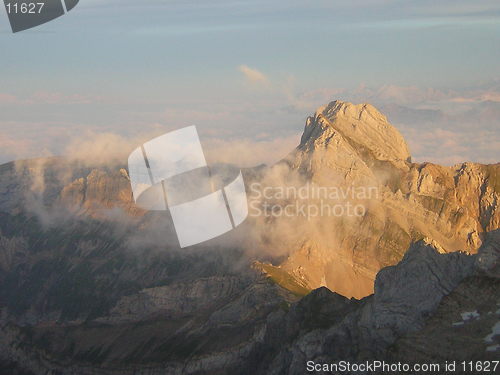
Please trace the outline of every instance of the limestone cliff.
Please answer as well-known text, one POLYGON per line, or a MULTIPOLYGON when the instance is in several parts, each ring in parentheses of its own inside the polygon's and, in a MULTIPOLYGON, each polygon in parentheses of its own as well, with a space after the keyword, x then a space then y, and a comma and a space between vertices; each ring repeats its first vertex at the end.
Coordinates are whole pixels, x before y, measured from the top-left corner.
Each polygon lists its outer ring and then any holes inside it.
MULTIPOLYGON (((374 107, 368 104, 357 105, 335 101, 317 110, 315 115, 307 119, 300 145, 280 165, 273 167, 267 176, 272 176, 279 167, 282 175, 279 183, 286 185, 313 183, 317 186, 344 191, 354 188, 377 191, 369 198, 359 202, 367 209, 362 216, 322 216, 315 220, 296 218, 282 218, 265 224, 278 227, 286 220, 291 228, 299 228, 303 236, 290 245, 290 255, 280 266, 313 289, 323 285, 346 296, 362 297, 372 293, 374 276, 383 267, 394 264, 400 260, 411 242, 430 237, 446 252, 461 251, 475 253, 481 244, 484 233, 498 228, 500 223, 499 197, 500 193, 500 164, 490 165, 467 163, 446 167, 428 163, 412 163, 408 148, 402 136, 374 107), (286 172, 282 171, 284 165, 288 166, 286 172)), ((277 180, 265 176, 270 186, 277 180)), ((319 205, 318 201, 308 200, 310 204, 319 205)))

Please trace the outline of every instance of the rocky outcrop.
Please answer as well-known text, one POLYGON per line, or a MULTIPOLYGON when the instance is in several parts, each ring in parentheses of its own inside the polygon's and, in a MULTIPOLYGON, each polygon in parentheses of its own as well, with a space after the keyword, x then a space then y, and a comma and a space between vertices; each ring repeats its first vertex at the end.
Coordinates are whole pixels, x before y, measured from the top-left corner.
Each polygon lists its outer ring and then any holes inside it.
MULTIPOLYGON (((193 305, 199 308, 195 311, 181 311, 176 314, 165 313, 161 308, 155 315, 138 313, 125 315, 128 319, 117 319, 117 310, 108 321, 101 319, 79 324, 20 327, 11 324, 3 325, 0 343, 0 362, 17 363, 19 367, 37 374, 49 371, 62 374, 186 374, 215 373, 219 374, 244 373, 251 374, 250 370, 239 371, 261 346, 267 316, 274 311, 285 308, 297 300, 293 295, 266 280, 261 279, 246 288, 241 288, 231 296, 214 300, 212 295, 191 295, 193 305), (22 344, 29 341, 28 347, 22 344)), ((214 279, 204 285, 210 284, 223 286, 228 280, 214 279)), ((177 289, 187 289, 177 284, 177 289)), ((116 306, 118 311, 123 301, 116 306)), ((177 307, 178 301, 173 301, 177 307)))
POLYGON ((71 208, 75 208, 96 217, 106 218, 106 213, 111 209, 122 209, 130 215, 141 215, 145 212, 136 206, 133 201, 132 193, 128 173, 125 169, 121 168, 118 170, 93 169, 86 177, 82 177, 75 180, 62 188, 60 195, 60 201, 63 205, 71 208))
POLYGON ((286 373, 291 374, 302 374, 305 370, 305 363, 310 360, 319 363, 330 363, 341 360, 359 361, 385 358, 387 348, 395 342, 397 338, 409 332, 415 332, 423 327, 427 318, 436 310, 442 298, 449 293, 465 278, 473 273, 475 257, 464 253, 442 254, 430 244, 423 241, 413 244, 398 265, 385 268, 378 273, 375 284, 375 294, 363 300, 358 308, 346 314, 337 322, 326 329, 314 330, 302 336, 277 355, 268 372, 274 374, 286 373))
MULTIPOLYGON (((76 325, 23 328, 5 325, 0 343, 6 361, 22 363, 37 375, 49 369, 65 374, 234 374, 304 374, 306 362, 331 363, 340 360, 356 362, 371 359, 410 363, 429 363, 431 359, 439 363, 448 359, 493 359, 500 349, 496 329, 499 283, 485 273, 481 257, 491 256, 491 248, 499 245, 497 232, 488 236, 478 255, 459 253, 446 254, 426 240, 413 244, 399 264, 384 269, 377 275, 375 294, 360 301, 343 297, 323 287, 312 292, 300 300, 264 278, 234 294, 220 293, 212 306, 204 301, 196 312, 183 310, 176 315, 135 315, 135 320, 116 320, 107 324, 92 322, 76 325), (32 344, 28 346, 20 344, 28 341, 32 344)), ((215 279, 202 282, 193 290, 190 298, 211 299, 195 292, 218 283, 232 285, 230 280, 215 279)), ((117 303, 117 312, 121 310, 126 297, 117 303)), ((160 290, 140 292, 160 296, 160 290)))
POLYGON ((459 252, 447 254, 441 254, 437 248, 422 240, 410 247, 403 259, 398 265, 385 268, 378 273, 375 283, 375 292, 371 312, 369 319, 372 327, 382 332, 380 339, 386 345, 392 343, 395 337, 399 336, 403 333, 421 328, 424 321, 437 307, 443 297, 448 294, 466 277, 473 273, 475 257, 459 252), (385 336, 384 327, 392 332, 385 336))
POLYGON ((94 168, 61 158, 38 159, 17 161, 0 166, 0 212, 16 214, 23 212, 29 215, 46 216, 54 215, 54 211, 69 211, 73 214, 86 214, 103 219, 109 217, 109 212, 113 210, 122 210, 130 215, 143 215, 144 211, 134 206, 128 173, 125 169, 118 166, 103 166, 94 168))
MULTIPOLYGON (((377 162, 389 162, 397 167, 406 168, 406 163, 412 161, 407 144, 401 135, 376 108, 369 104, 361 104, 357 105, 337 100, 317 109, 315 115, 307 119, 305 128, 298 149, 306 151, 316 151, 322 148, 335 149, 338 156, 351 151, 352 158, 345 158, 343 162, 353 162, 357 155, 368 167, 377 162)), ((334 168, 341 165, 334 164, 334 168)))
MULTIPOLYGON (((296 278, 304 281, 306 287, 315 288, 324 285, 346 296, 360 298, 372 293, 376 273, 384 267, 395 264, 402 259, 410 243, 430 237, 446 252, 463 251, 474 254, 481 245, 484 233, 499 228, 500 212, 499 205, 500 187, 499 180, 500 164, 488 165, 465 163, 451 167, 445 167, 429 163, 412 163, 408 148, 400 133, 373 106, 366 104, 355 105, 336 101, 318 109, 314 116, 308 117, 300 145, 282 163, 270 169, 261 180, 263 186, 280 186, 297 189, 312 182, 319 189, 335 189, 342 197, 333 199, 329 197, 298 199, 291 197, 271 204, 284 205, 294 201, 314 207, 360 205, 363 209, 360 215, 344 213, 340 215, 320 214, 315 217, 280 217, 272 221, 264 219, 262 225, 276 233, 282 228, 302 234, 288 245, 289 251, 287 259, 277 264, 296 278), (352 190, 364 193, 365 197, 351 194, 352 190)), ((271 247, 279 248, 281 241, 269 241, 271 247)))
POLYGON ((477 257, 476 262, 476 267, 480 272, 489 277, 500 279, 500 230, 496 230, 492 232, 489 232, 485 242, 482 247, 477 257))
POLYGON ((440 363, 457 361, 457 373, 463 373, 480 372, 479 368, 469 367, 470 361, 497 360, 500 353, 500 274, 497 269, 500 259, 500 230, 488 233, 483 245, 475 258, 474 271, 470 276, 462 280, 459 285, 443 298, 435 312, 425 322, 421 330, 408 333, 397 339, 389 350, 387 355, 390 360, 403 360, 409 363, 418 363, 424 361, 440 363), (464 369, 461 364, 464 360, 467 364, 464 369))
POLYGON ((472 373, 476 367, 462 367, 461 362, 492 360, 497 360, 500 354, 500 330, 494 327, 500 327, 500 280, 478 275, 465 278, 450 294, 443 298, 438 308, 425 323, 422 329, 407 334, 396 340, 387 353, 388 361, 403 361, 407 363, 451 363, 456 360, 457 366, 457 373, 472 373))
POLYGON ((164 318, 176 318, 192 314, 202 310, 215 307, 233 298, 247 286, 248 282, 236 276, 216 277, 197 279, 193 281, 152 288, 143 289, 139 293, 122 297, 110 311, 107 317, 98 319, 99 322, 115 324, 119 322, 132 321, 140 321, 160 314, 164 318))
MULTIPOLYGON (((261 373, 272 374, 303 374, 306 370, 306 362, 325 363, 334 363, 341 360, 359 363, 365 360, 385 360, 391 363, 442 363, 446 360, 468 359, 483 360, 492 359, 498 355, 496 343, 499 337, 491 333, 498 318, 495 314, 498 302, 498 282, 485 278, 482 269, 475 262, 489 252, 490 246, 498 246, 498 233, 491 233, 478 255, 468 255, 463 253, 443 254, 433 245, 422 241, 413 245, 398 265, 384 269, 377 275, 375 295, 354 303, 323 288, 312 292, 280 319, 276 316, 273 321, 286 321, 303 302, 312 299, 318 312, 334 308, 330 304, 344 310, 344 314, 335 314, 331 309, 326 322, 327 328, 317 325, 310 331, 305 331, 275 355, 270 363, 261 373), (455 323, 464 312, 477 310, 486 315, 481 322, 475 318, 470 319, 470 328, 454 336, 455 323), (457 298, 461 300, 461 307, 449 308, 457 298), (472 341, 466 335, 475 332, 472 341), (490 342, 484 342, 487 332, 490 342), (448 316, 443 324, 443 313, 448 316), (463 295, 464 288, 470 290, 463 295)), ((268 337, 285 337, 289 323, 274 326, 279 333, 274 332, 268 337)), ((321 317, 320 312, 312 315, 321 317)), ((326 323, 320 317, 319 322, 326 323)))

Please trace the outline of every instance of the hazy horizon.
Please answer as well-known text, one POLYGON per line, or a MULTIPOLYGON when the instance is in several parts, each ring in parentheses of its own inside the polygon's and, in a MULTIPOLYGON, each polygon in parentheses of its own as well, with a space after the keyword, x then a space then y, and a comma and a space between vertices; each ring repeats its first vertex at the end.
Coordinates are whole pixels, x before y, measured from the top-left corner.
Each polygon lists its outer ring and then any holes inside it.
POLYGON ((336 99, 375 105, 405 137, 415 161, 428 161, 449 165, 464 161, 491 163, 500 161, 500 75, 499 60, 500 3, 492 1, 467 2, 445 1, 438 4, 428 1, 405 2, 369 0, 352 3, 319 1, 314 3, 246 1, 231 2, 223 0, 200 5, 192 1, 168 1, 152 0, 138 4, 129 0, 113 1, 83 0, 70 14, 47 24, 18 34, 12 34, 5 15, 0 16, 0 38, 4 52, 0 65, 0 163, 20 159, 72 153, 84 146, 98 152, 114 144, 119 148, 140 138, 196 123, 203 139, 214 147, 241 149, 241 163, 254 164, 278 160, 297 145, 306 118, 318 107, 336 99))

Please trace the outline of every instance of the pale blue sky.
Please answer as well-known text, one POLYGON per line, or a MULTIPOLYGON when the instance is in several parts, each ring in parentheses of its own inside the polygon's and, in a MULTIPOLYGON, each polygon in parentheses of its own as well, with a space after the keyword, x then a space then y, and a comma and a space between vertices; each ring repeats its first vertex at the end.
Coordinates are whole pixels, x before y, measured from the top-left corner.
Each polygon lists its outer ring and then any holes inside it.
POLYGON ((87 131, 97 134, 107 132, 130 138, 142 133, 158 132, 195 123, 207 137, 269 142, 284 139, 283 150, 293 143, 293 136, 301 132, 306 116, 318 106, 335 99, 372 102, 386 110, 407 138, 427 130, 431 142, 436 131, 457 132, 457 148, 441 154, 432 147, 408 138, 415 157, 451 164, 461 158, 486 162, 498 161, 500 97, 500 1, 394 1, 384 0, 342 1, 241 1, 81 0, 79 5, 66 16, 26 32, 12 34, 4 11, 0 11, 0 44, 2 52, 0 63, 0 161, 63 152, 74 135, 87 131), (464 112, 474 121, 475 115, 482 116, 476 129, 489 143, 481 146, 470 143, 466 123, 456 125, 464 112), (242 64, 262 74, 264 79, 259 80, 241 71, 242 64), (422 109, 442 112, 432 120, 421 118, 422 109))

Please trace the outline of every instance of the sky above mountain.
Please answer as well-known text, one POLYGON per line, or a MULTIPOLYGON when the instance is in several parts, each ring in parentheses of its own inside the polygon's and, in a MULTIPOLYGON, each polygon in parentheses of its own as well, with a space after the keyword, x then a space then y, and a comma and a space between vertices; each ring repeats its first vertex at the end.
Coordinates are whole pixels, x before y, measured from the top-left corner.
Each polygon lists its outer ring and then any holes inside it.
POLYGON ((378 107, 404 135, 416 160, 453 164, 461 161, 500 162, 500 3, 496 1, 392 1, 388 0, 338 1, 185 1, 83 0, 69 15, 24 33, 12 34, 5 15, 0 15, 0 44, 2 51, 0 62, 0 161, 67 153, 100 159, 103 155, 121 158, 124 150, 133 149, 137 141, 180 127, 196 124, 209 149, 217 156, 247 165, 276 161, 297 144, 305 120, 317 107, 335 99, 371 103, 378 107))

